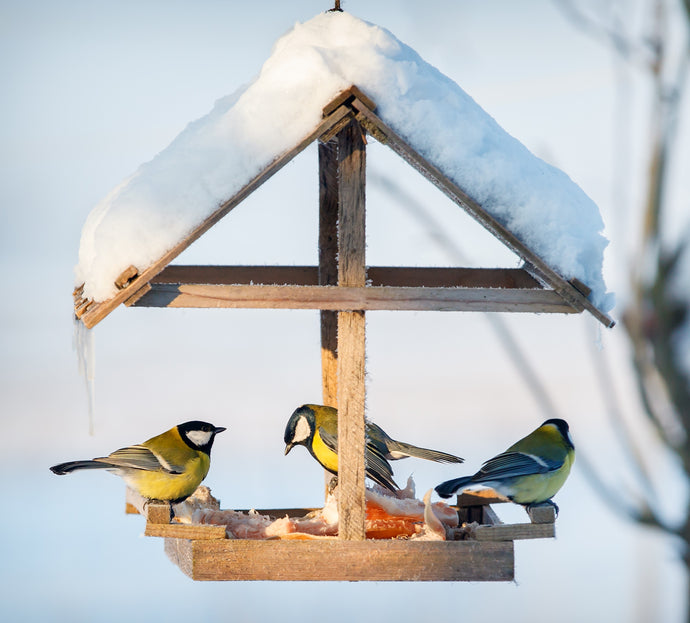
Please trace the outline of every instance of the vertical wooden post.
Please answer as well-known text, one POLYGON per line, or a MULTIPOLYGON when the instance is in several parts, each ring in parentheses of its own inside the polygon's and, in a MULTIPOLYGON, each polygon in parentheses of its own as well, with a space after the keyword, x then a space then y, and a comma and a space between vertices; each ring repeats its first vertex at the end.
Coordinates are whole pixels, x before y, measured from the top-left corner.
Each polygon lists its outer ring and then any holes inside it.
MULTIPOLYGON (((350 540, 365 540, 365 465, 364 461, 365 429, 364 409, 365 403, 365 315, 363 311, 338 312, 338 387, 337 392, 339 416, 338 426, 339 538, 350 540)), ((338 221, 338 283, 344 286, 364 286, 366 278, 365 249, 365 139, 363 127, 354 120, 337 134, 338 146, 339 198, 338 221)))
MULTIPOLYGON (((319 177, 319 285, 338 285, 338 235, 337 231, 339 194, 338 181, 338 141, 335 139, 325 143, 318 142, 319 177)), ((337 312, 325 310, 320 312, 322 376, 322 392, 323 404, 337 408, 337 312)), ((327 480, 332 477, 328 473, 327 480)))

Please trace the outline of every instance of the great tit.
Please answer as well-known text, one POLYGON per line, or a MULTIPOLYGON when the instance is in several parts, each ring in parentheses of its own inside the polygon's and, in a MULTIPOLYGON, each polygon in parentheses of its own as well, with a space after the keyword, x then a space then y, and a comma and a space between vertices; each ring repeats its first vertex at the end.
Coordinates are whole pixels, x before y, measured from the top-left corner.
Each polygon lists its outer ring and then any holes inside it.
MULTIPOLYGON (((338 471, 337 441, 338 427, 338 410, 332 407, 312 404, 306 404, 295 410, 288 421, 284 436, 286 455, 296 445, 304 445, 314 458, 327 470, 336 475, 338 471)), ((395 460, 411 456, 441 462, 461 463, 463 459, 453 455, 412 445, 394 440, 377 425, 367 420, 365 430, 365 470, 368 477, 382 486, 392 491, 396 491, 398 487, 394 481, 389 460, 395 460)))
POLYGON ((227 429, 199 421, 191 421, 176 426, 169 430, 142 443, 117 450, 105 457, 99 457, 92 460, 73 461, 55 465, 49 469, 56 474, 60 475, 83 469, 105 469, 123 478, 127 485, 148 500, 166 501, 175 504, 181 502, 194 493, 209 471, 210 463, 210 452, 216 435, 227 429))
POLYGON ((440 496, 446 498, 451 497, 455 492, 473 485, 485 485, 494 489, 516 503, 529 507, 545 503, 552 505, 558 513, 558 507, 551 499, 561 488, 568 476, 575 457, 575 450, 568 425, 563 419, 549 419, 534 431, 511 446, 504 452, 486 461, 480 470, 473 475, 449 480, 438 485, 435 489, 440 496))

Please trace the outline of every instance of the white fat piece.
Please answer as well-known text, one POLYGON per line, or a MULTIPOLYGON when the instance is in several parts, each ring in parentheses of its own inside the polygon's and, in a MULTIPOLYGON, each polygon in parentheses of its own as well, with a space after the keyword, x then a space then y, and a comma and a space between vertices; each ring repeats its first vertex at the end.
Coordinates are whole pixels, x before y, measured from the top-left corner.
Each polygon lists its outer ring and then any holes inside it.
POLYGON ((293 443, 299 443, 304 441, 310 437, 312 430, 305 416, 301 416, 298 420, 295 429, 293 439, 293 443))
POLYGON ((213 433, 209 431, 192 430, 185 433, 188 439, 194 444, 199 447, 204 447, 211 440, 213 433))

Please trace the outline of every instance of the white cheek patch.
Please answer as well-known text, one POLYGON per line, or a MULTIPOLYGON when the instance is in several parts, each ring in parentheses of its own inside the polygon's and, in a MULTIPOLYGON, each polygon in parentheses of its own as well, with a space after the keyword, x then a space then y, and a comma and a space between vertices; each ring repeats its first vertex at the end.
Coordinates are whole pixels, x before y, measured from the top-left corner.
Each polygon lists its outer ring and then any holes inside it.
POLYGON ((310 437, 311 431, 309 424, 306 418, 303 416, 299 418, 295 430, 293 441, 294 443, 298 443, 304 441, 310 437))
POLYGON ((212 437, 212 433, 208 431, 193 430, 186 433, 187 438, 194 444, 199 447, 203 447, 209 442, 212 437))

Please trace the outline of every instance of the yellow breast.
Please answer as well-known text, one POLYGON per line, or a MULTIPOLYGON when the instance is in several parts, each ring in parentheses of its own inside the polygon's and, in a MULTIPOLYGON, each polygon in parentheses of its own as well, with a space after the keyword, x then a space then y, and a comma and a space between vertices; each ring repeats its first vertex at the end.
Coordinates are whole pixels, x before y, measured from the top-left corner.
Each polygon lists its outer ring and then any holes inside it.
POLYGON ((324 468, 332 473, 337 474, 338 468, 338 458, 337 453, 330 449, 323 441, 317 429, 314 435, 311 449, 314 456, 317 460, 324 468))

